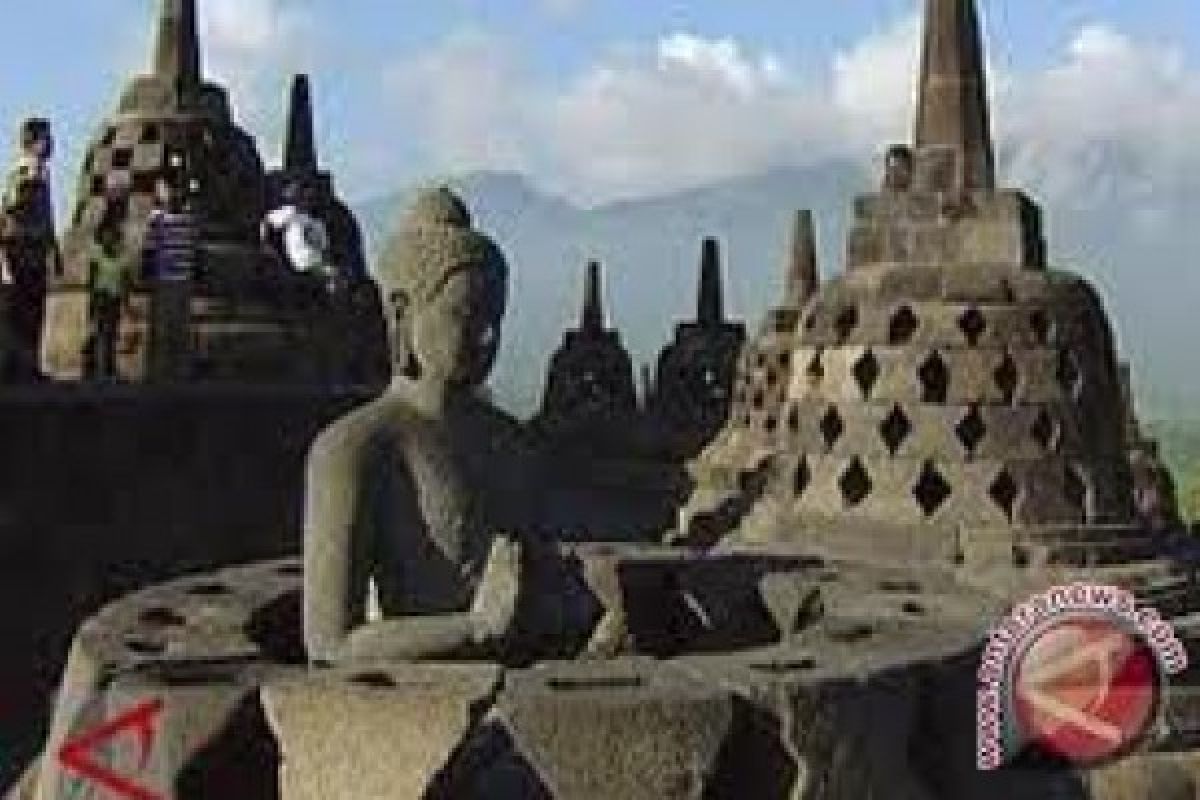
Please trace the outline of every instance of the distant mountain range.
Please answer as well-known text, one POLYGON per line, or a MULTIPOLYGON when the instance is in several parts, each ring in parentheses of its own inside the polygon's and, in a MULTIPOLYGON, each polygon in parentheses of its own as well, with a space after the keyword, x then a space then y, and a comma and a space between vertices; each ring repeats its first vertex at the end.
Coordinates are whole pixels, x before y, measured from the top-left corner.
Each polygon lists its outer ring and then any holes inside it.
MULTIPOLYGON (((605 264, 608 318, 620 329, 637 363, 652 363, 678 321, 694 314, 701 239, 715 235, 723 244, 728 313, 756 325, 780 291, 792 215, 798 208, 811 208, 817 216, 823 271, 827 276, 841 270, 841 251, 851 200, 875 181, 859 164, 833 162, 809 168, 782 168, 693 190, 586 209, 537 189, 519 174, 482 172, 445 179, 469 201, 478 224, 502 245, 513 267, 513 302, 505 332, 505 346, 493 385, 498 399, 514 410, 526 414, 538 405, 546 364, 564 329, 579 319, 584 263, 593 258, 605 264)), ((1163 418, 1200 418, 1200 361, 1192 350, 1200 340, 1200 263, 1200 198, 1172 198, 1170 218, 1191 218, 1195 225, 1165 224, 1143 202, 1111 193, 1047 208, 1047 229, 1056 265, 1084 273, 1096 282, 1115 321, 1124 356, 1134 364, 1145 415, 1163 418)), ((363 205, 359 210, 369 241, 377 248, 412 196, 411 189, 363 205)))

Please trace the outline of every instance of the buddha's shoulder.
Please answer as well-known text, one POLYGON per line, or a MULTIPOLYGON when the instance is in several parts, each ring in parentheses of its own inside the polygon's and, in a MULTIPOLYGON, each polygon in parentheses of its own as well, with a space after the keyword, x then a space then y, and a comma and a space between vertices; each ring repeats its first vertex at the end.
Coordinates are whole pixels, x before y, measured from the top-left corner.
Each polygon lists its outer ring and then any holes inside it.
POLYGON ((347 413, 330 424, 318 435, 311 448, 310 459, 345 457, 361 457, 378 448, 403 438, 403 432, 417 421, 416 413, 406 404, 385 396, 365 404, 347 413))

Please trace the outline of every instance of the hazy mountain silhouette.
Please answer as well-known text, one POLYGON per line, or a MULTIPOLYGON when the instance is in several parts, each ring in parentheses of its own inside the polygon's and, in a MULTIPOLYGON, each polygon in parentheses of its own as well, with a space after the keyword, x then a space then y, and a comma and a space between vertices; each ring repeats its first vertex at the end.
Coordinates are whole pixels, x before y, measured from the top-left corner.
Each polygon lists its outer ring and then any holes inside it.
MULTIPOLYGON (((675 321, 694 312, 700 246, 703 236, 717 236, 724 246, 728 312, 756 325, 779 291, 791 215, 796 208, 812 208, 817 215, 825 275, 841 271, 841 249, 852 197, 875 182, 862 166, 842 161, 806 168, 781 168, 688 191, 585 209, 539 190, 519 174, 482 172, 446 180, 467 198, 481 227, 496 237, 513 264, 513 304, 505 334, 506 344, 494 384, 498 398, 522 413, 537 405, 547 362, 565 327, 578 320, 584 263, 591 258, 605 263, 608 314, 639 362, 651 362, 671 334, 675 321)), ((1191 262, 1200 248, 1200 197, 1180 196, 1149 201, 1121 192, 1122 181, 1109 181, 1106 188, 1045 209, 1054 264, 1089 275, 1097 283, 1118 329, 1123 355, 1134 363, 1147 414, 1169 417, 1199 417, 1200 374, 1190 348, 1200 332, 1200 316, 1192 308, 1200 299, 1200 277, 1191 262), (1181 217, 1197 221, 1193 226, 1169 223, 1181 217)), ((408 189, 360 208, 369 238, 377 248, 411 195, 408 189)))

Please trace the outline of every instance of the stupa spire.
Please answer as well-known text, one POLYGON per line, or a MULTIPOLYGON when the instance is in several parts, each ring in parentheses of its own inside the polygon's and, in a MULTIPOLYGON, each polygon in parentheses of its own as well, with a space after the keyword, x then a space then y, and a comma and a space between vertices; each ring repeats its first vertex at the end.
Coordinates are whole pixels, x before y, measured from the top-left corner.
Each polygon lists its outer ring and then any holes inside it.
POLYGON ((987 84, 980 24, 974 0, 926 0, 925 24, 915 141, 918 150, 940 147, 952 148, 959 159, 958 186, 945 188, 978 189, 986 190, 995 188, 995 166, 987 92, 987 84))
POLYGON ((581 330, 586 333, 601 333, 606 329, 603 299, 601 265, 596 261, 590 261, 587 266, 584 303, 581 324, 581 330))
POLYGON ((162 0, 156 39, 154 68, 155 74, 172 82, 181 94, 199 87, 202 81, 202 73, 199 38, 195 0, 162 0))
POLYGON ((316 150, 315 132, 311 94, 310 79, 306 74, 299 74, 294 77, 291 89, 284 157, 284 168, 286 172, 311 174, 319 171, 319 162, 316 150))
POLYGON ((818 288, 819 282, 814 220, 812 212, 808 210, 798 210, 795 216, 789 253, 786 283, 786 305, 793 308, 799 308, 805 305, 818 288))
POLYGON ((720 243, 714 238, 707 238, 703 241, 697 311, 697 322, 703 325, 715 326, 724 323, 724 308, 721 269, 720 243))

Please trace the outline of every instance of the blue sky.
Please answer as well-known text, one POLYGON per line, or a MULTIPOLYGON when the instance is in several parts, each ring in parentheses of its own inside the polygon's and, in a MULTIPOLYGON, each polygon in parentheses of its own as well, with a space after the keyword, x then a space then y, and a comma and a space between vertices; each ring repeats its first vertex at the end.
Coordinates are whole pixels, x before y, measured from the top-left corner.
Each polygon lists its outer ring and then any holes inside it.
MULTIPOLYGON (((330 161, 346 178, 348 195, 359 198, 389 191, 391 184, 458 167, 498 166, 531 172, 565 192, 596 200, 649 191, 656 175, 644 169, 645 154, 608 154, 612 170, 644 168, 637 179, 572 169, 572 153, 539 160, 538 153, 592 118, 580 105, 588 98, 607 107, 602 123, 643 108, 630 101, 636 82, 669 36, 683 34, 701 43, 730 42, 746 64, 783 63, 792 87, 820 84, 838 57, 874 36, 884 36, 916 9, 913 0, 251 0, 200 0, 212 70, 234 88, 236 106, 271 158, 278 139, 278 115, 286 74, 299 67, 315 71, 323 139, 330 161), (622 71, 624 100, 614 100, 588 81, 606 69, 622 71), (437 84, 441 69, 454 74, 459 62, 474 58, 477 73, 447 77, 453 88, 443 97, 416 83, 437 84), (496 132, 484 142, 461 135, 454 125, 496 132), (549 107, 558 115, 564 105, 574 121, 546 123, 549 107), (472 109, 471 90, 478 82, 481 110, 472 109), (438 112, 457 118, 431 122, 438 112)), ((7 123, 1 140, 9 141, 15 121, 28 111, 47 113, 56 120, 63 143, 60 171, 73 177, 81 143, 114 99, 127 72, 145 63, 155 0, 70 0, 66 3, 20 3, 7 10, 0 51, 0 119, 7 123)), ((1000 70, 1032 75, 1057 63, 1081 29, 1098 25, 1127 37, 1146 52, 1173 50, 1194 70, 1200 45, 1200 4, 1190 0, 982 0, 994 62, 1000 70)), ((662 175, 665 189, 711 177, 692 167, 673 175, 668 165, 662 175)), ((683 91, 676 76, 658 90, 673 98, 683 91)), ((778 153, 762 143, 765 150, 745 165, 749 170, 778 153)), ((623 119, 609 138, 640 133, 623 119)))

